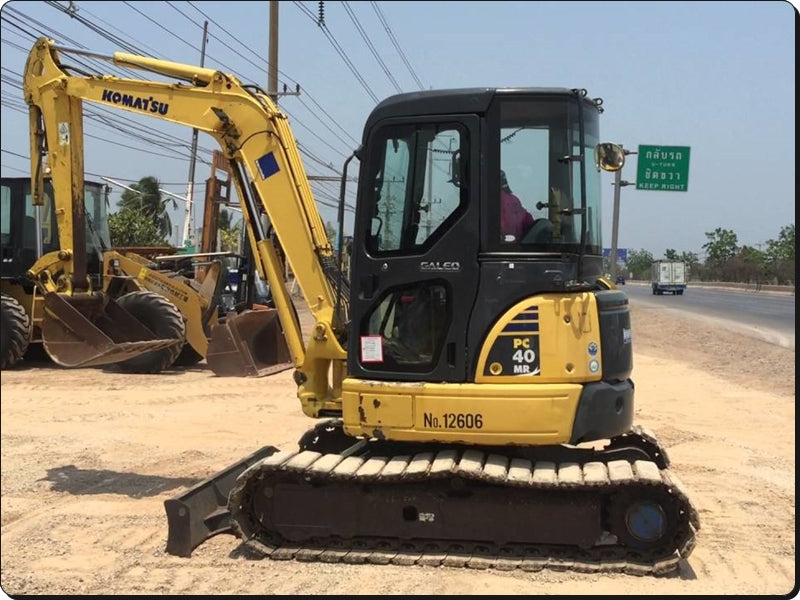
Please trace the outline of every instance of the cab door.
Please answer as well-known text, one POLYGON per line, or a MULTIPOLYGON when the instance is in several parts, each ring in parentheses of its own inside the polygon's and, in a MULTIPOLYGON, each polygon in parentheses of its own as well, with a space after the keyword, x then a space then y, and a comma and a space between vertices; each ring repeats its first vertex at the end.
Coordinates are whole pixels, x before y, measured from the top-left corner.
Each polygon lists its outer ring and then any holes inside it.
POLYGON ((348 373, 356 378, 450 382, 465 382, 468 356, 467 339, 468 322, 476 296, 478 277, 479 220, 478 183, 478 117, 458 115, 432 118, 394 119, 379 122, 370 132, 362 165, 353 245, 350 312, 352 333, 348 345, 348 373))

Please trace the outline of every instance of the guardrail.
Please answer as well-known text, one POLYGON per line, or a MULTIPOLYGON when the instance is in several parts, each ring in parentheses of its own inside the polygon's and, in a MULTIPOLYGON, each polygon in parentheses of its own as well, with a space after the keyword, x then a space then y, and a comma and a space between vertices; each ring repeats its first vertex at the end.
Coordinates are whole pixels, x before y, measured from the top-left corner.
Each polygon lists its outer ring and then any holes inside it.
POLYGON ((741 283, 719 282, 689 282, 686 286, 709 287, 717 287, 756 292, 764 291, 784 293, 795 295, 795 286, 781 285, 776 285, 757 283, 741 283))
MULTIPOLYGON (((731 289, 735 289, 752 292, 768 292, 783 293, 795 295, 795 285, 776 285, 756 283, 713 282, 707 282, 689 281, 686 288, 697 287, 722 288, 731 289)), ((650 285, 650 282, 646 280, 639 280, 631 279, 630 282, 641 283, 650 285)))

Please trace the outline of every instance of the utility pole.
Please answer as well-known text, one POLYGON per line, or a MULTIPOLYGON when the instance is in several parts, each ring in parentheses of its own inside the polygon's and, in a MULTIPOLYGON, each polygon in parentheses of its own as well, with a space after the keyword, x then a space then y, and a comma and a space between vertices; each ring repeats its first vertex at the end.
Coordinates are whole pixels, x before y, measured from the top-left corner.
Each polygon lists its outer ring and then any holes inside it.
MULTIPOLYGON (((609 258, 610 273, 612 281, 616 279, 617 264, 619 216, 620 192, 621 187, 631 185, 635 185, 635 182, 629 182, 621 179, 621 168, 614 172, 615 179, 613 183, 614 187, 613 212, 611 252, 609 258)), ((625 156, 637 153, 623 149, 625 156)))
POLYGON ((278 0, 270 0, 269 24, 268 73, 268 93, 273 101, 277 106, 278 92, 278 21, 279 13, 278 0))
MULTIPOLYGON (((187 189, 185 215, 181 244, 183 248, 187 248, 187 243, 192 244, 193 232, 192 233, 193 221, 193 200, 195 169, 196 157, 198 141, 198 130, 193 127, 188 182, 187 189)), ((205 20, 204 25, 201 52, 200 67, 204 66, 205 53, 207 36, 208 22, 205 20)))
MULTIPOLYGON (((269 5, 269 28, 268 51, 268 72, 267 93, 277 109, 278 103, 278 53, 279 43, 278 39, 279 25, 279 4, 278 0, 270 0, 269 5)), ((290 274, 290 269, 287 258, 284 253, 279 239, 275 239, 276 252, 282 257, 284 278, 288 278, 290 274)), ((248 278, 253 279, 252 268, 248 278)), ((253 285, 249 279, 248 284, 253 285)), ((269 218, 265 215, 265 219, 269 218)))

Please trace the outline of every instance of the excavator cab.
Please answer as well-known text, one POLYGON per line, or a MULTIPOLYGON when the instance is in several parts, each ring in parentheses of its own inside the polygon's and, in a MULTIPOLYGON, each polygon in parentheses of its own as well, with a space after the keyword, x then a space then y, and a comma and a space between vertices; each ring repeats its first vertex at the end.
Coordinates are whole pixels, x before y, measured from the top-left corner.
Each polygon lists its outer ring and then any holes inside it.
MULTIPOLYGON (((419 380, 455 383, 563 380, 583 381, 602 378, 588 369, 589 360, 576 362, 573 373, 559 374, 563 367, 554 360, 549 367, 540 354, 540 333, 532 322, 526 335, 486 338, 505 313, 517 304, 545 294, 576 294, 596 288, 602 272, 600 170, 597 166, 598 114, 596 102, 577 91, 564 89, 492 90, 471 89, 396 96, 377 106, 366 125, 360 181, 370 182, 359 189, 349 316, 356 334, 349 337, 348 375, 354 379, 419 380), (515 195, 531 221, 524 230, 509 220, 501 191, 504 187, 515 195), (376 338, 383 341, 380 354, 372 350, 376 338), (513 344, 524 344, 528 352, 519 354, 513 344), (359 236, 358 232, 370 230, 378 234, 359 236)), ((622 348, 609 376, 624 381, 631 370, 631 355, 622 348)), ((553 357, 568 350, 553 347, 549 352, 553 357)), ((616 292, 604 291, 599 297, 620 297, 616 292)), ((617 327, 630 327, 621 317, 617 327)))
MULTIPOLYGON (((0 246, 3 262, 2 280, 20 282, 25 279, 28 269, 41 255, 60 249, 60 244, 55 205, 53 201, 53 189, 50 180, 46 178, 42 204, 36 207, 32 202, 30 177, 2 177, 0 184, 2 188, 2 242, 0 246)), ((87 274, 97 286, 102 278, 102 252, 111 245, 108 226, 108 209, 107 186, 86 180, 84 194, 87 233, 86 238, 87 274)))

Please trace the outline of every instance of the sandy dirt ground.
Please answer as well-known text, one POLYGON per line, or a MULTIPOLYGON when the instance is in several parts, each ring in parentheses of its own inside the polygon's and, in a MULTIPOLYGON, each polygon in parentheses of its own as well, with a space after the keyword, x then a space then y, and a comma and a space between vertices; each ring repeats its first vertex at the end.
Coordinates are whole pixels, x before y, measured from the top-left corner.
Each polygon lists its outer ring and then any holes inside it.
POLYGON ((262 379, 218 378, 202 366, 151 376, 132 376, 94 369, 66 370, 40 365, 2 373, 1 426, 2 519, 0 532, 1 584, 5 594, 272 594, 399 594, 529 594, 790 595, 796 583, 795 538, 795 351, 744 337, 728 328, 641 305, 632 308, 637 412, 636 421, 657 433, 700 513, 702 525, 694 553, 667 577, 640 577, 622 574, 596 575, 546 570, 540 572, 483 570, 447 567, 361 565, 287 562, 255 558, 231 535, 218 535, 199 547, 189 559, 167 555, 164 501, 265 444, 291 450, 312 422, 301 414, 290 370, 262 379))

